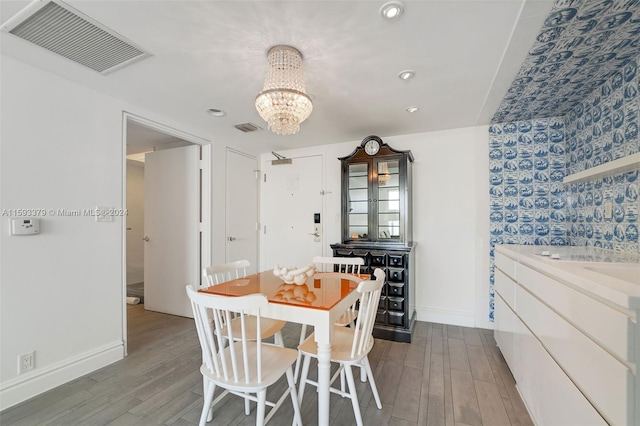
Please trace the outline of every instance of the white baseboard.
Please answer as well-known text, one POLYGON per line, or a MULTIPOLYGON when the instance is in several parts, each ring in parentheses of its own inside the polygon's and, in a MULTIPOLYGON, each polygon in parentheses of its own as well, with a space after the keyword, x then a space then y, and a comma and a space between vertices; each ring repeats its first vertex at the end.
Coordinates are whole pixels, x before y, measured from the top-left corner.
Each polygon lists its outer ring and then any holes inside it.
POLYGON ((432 322, 435 323, 471 327, 475 327, 475 316, 474 312, 458 311, 433 308, 416 306, 416 317, 418 321, 432 322))
POLYGON ((123 341, 111 344, 43 368, 37 368, 33 371, 0 383, 0 410, 3 410, 42 393, 117 361, 123 358, 124 350, 123 341))

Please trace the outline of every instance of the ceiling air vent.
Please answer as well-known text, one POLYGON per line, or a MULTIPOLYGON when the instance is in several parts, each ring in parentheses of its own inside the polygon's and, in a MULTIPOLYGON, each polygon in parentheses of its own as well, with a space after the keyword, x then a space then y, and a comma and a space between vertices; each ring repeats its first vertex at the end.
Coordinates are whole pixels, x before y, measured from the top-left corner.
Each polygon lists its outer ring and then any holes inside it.
POLYGON ((3 30, 100 73, 106 74, 150 55, 115 32, 96 22, 60 1, 34 2, 19 14, 3 26, 3 30))
POLYGON ((243 132, 253 132, 257 131, 262 130, 262 128, 252 123, 248 122, 244 123, 236 124, 234 127, 239 130, 243 132))

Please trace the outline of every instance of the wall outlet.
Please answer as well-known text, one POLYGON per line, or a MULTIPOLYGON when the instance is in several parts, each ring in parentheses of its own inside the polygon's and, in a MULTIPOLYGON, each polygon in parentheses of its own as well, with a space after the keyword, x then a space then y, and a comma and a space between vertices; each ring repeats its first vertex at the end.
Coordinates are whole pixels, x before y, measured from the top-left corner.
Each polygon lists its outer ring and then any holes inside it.
POLYGON ((35 368, 35 351, 24 354, 18 356, 18 374, 22 374, 35 368))

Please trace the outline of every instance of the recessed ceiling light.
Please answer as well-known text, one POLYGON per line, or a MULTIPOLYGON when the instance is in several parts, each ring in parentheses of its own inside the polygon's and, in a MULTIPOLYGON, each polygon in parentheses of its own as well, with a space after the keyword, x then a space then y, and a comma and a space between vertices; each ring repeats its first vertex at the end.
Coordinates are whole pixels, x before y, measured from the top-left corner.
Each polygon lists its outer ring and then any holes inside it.
POLYGON ((410 106, 406 108, 406 111, 410 113, 414 113, 418 111, 420 109, 416 106, 410 106))
POLYGON ((215 108, 209 108, 205 111, 211 115, 217 117, 222 117, 226 115, 226 111, 215 108))
POLYGON ((403 80, 408 80, 414 77, 415 75, 415 71, 411 70, 404 70, 398 74, 398 77, 403 80))
POLYGON ((403 4, 398 1, 391 1, 386 3, 381 7, 380 12, 383 17, 388 20, 392 20, 395 19, 402 14, 403 10, 403 4))

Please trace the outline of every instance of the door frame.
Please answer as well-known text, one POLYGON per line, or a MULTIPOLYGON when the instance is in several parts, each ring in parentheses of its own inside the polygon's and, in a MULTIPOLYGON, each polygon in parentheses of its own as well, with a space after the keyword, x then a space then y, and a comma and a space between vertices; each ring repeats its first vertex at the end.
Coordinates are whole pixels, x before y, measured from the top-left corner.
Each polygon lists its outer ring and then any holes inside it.
MULTIPOLYGON (((201 146, 201 154, 200 165, 201 169, 200 188, 200 224, 199 228, 200 234, 200 263, 203 268, 210 265, 212 241, 211 228, 212 207, 211 202, 211 168, 213 151, 211 145, 211 141, 175 128, 123 110, 122 124, 122 206, 126 210, 127 180, 126 166, 127 130, 127 123, 131 121, 143 125, 161 133, 167 134, 194 144, 201 146)), ((122 332, 124 356, 128 356, 128 331, 126 292, 127 279, 126 270, 126 220, 122 220, 121 227, 122 249, 122 278, 121 282, 122 298, 122 332)), ((197 275, 201 277, 200 270, 197 275)))

